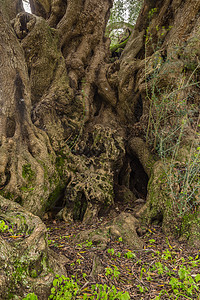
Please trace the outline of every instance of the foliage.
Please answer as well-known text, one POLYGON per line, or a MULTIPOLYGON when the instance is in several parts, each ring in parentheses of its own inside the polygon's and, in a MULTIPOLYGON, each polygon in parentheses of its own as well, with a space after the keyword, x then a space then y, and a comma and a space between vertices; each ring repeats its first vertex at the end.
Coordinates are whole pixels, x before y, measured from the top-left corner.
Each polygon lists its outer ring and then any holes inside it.
POLYGON ((57 275, 53 282, 53 286, 51 290, 51 294, 48 299, 57 300, 62 300, 60 299, 67 300, 75 299, 96 300, 100 299, 103 300, 107 300, 105 299, 112 300, 116 299, 121 300, 129 300, 130 298, 129 294, 126 291, 125 293, 121 292, 117 292, 115 286, 110 287, 105 284, 103 285, 101 284, 91 285, 91 289, 88 293, 84 293, 82 289, 79 285, 74 279, 74 276, 70 277, 72 278, 57 275))
POLYGON ((58 299, 66 299, 66 300, 75 299, 79 289, 77 282, 74 281, 73 278, 67 278, 64 276, 59 277, 59 275, 57 275, 53 282, 53 286, 51 290, 51 294, 49 297, 49 299, 57 300, 58 299))
POLYGON ((110 254, 114 255, 115 252, 113 248, 109 249, 106 251, 110 254))
MULTIPOLYGON (((180 258, 176 256, 176 252, 170 248, 162 251, 163 252, 157 251, 153 252, 152 255, 153 262, 149 265, 142 265, 141 270, 140 279, 142 283, 145 279, 151 282, 155 279, 153 277, 167 278, 164 288, 160 291, 158 296, 156 296, 155 300, 162 299, 162 295, 167 295, 171 299, 177 299, 182 296, 187 299, 195 299, 192 297, 198 297, 199 293, 200 274, 195 271, 199 269, 200 263, 199 254, 194 258, 190 256, 187 262, 183 257, 180 258), (177 262, 180 261, 180 263, 177 262)), ((137 286, 141 294, 148 290, 145 286, 141 284, 137 286)))
POLYGON ((34 171, 32 171, 31 166, 31 164, 26 164, 22 166, 22 176, 23 178, 28 180, 28 182, 30 182, 34 179, 35 175, 34 171))
POLYGON ((107 29, 107 34, 111 39, 111 46, 112 46, 118 43, 121 38, 124 34, 126 29, 132 30, 139 14, 143 0, 115 0, 114 3, 113 7, 111 11, 110 18, 108 22, 107 29))
POLYGON ((38 300, 38 298, 34 293, 30 293, 22 300, 38 300))
MULTIPOLYGON (((178 243, 160 234, 157 225, 148 230, 144 236, 145 246, 143 250, 129 250, 123 245, 116 240, 111 243, 111 248, 103 250, 103 254, 106 258, 107 267, 99 273, 100 277, 91 278, 90 271, 85 265, 88 265, 88 255, 91 251, 91 247, 86 247, 89 241, 81 244, 76 244, 77 255, 73 261, 75 266, 68 271, 76 276, 56 276, 52 284, 50 299, 62 300, 73 299, 97 300, 103 299, 107 300, 112 299, 125 300, 136 297, 136 299, 147 299, 149 294, 152 300, 165 299, 164 294, 169 299, 199 299, 200 277, 200 258, 199 254, 200 250, 194 249, 188 253, 187 248, 183 247, 178 243), (134 253, 137 259, 131 260, 125 256, 126 252, 134 253), (130 288, 130 294, 121 290, 123 286, 126 292, 130 288), (118 250, 121 250, 121 256, 116 255, 118 250), (80 256, 81 262, 76 261, 80 256), (111 263, 114 259, 116 264, 111 263)), ((68 236, 60 236, 61 240, 68 240, 68 236)), ((37 300, 37 298, 24 298, 27 300, 37 300)), ((70 241, 74 242, 72 236, 70 241)))
POLYGON ((121 300, 129 300, 130 298, 128 292, 122 293, 124 292, 117 292, 115 286, 110 287, 105 284, 104 285, 100 284, 97 284, 92 286, 93 296, 88 298, 87 294, 86 296, 85 294, 85 298, 83 296, 83 299, 91 299, 91 300, 96 299, 96 300, 100 299, 105 300, 107 299, 112 300, 116 299, 121 300))
POLYGON ((13 233, 13 229, 11 228, 9 228, 9 227, 5 222, 4 220, 0 220, 0 232, 2 232, 2 233, 6 231, 9 231, 9 233, 13 233))
POLYGON ((5 224, 5 221, 1 220, 0 221, 0 231, 3 232, 7 230, 8 230, 8 225, 5 224))
MULTIPOLYGON (((151 286, 156 282, 158 286, 162 287, 162 289, 156 291, 154 300, 162 299, 163 295, 167 295, 168 299, 177 299, 182 297, 185 299, 198 299, 200 283, 200 274, 198 273, 200 265, 200 259, 198 254, 194 257, 190 256, 186 258, 183 257, 170 245, 168 240, 165 241, 168 247, 161 251, 150 250, 154 245, 153 240, 149 240, 150 242, 146 250, 150 257, 148 263, 142 263, 141 259, 137 261, 136 265, 138 265, 138 272, 140 269, 140 274, 137 278, 138 285, 137 283, 138 294, 142 294, 144 295, 149 292, 151 286), (159 282, 163 283, 165 284, 159 284, 159 282)), ((83 273, 82 275, 85 281, 85 284, 81 283, 79 278, 74 276, 68 277, 56 275, 56 277, 53 282, 53 286, 51 289, 51 294, 48 299, 57 300, 83 299, 88 300, 129 300, 130 296, 128 292, 117 291, 117 288, 113 285, 109 286, 106 284, 91 284, 87 278, 87 274, 83 273)), ((114 266, 114 268, 106 268, 106 276, 118 279, 120 274, 118 268, 114 266)), ((37 300, 37 296, 33 293, 26 296, 23 300, 37 300)))
POLYGON ((125 253, 124 256, 129 259, 135 258, 137 256, 131 251, 129 251, 125 253))
POLYGON ((126 22, 131 24, 135 24, 143 1, 139 0, 115 0, 114 3, 111 13, 109 23, 122 22, 126 21, 126 22))
POLYGON ((114 268, 109 267, 104 270, 106 271, 105 275, 111 278, 112 281, 113 278, 117 278, 118 280, 120 273, 118 267, 114 266, 114 268))
MULTIPOLYGON (((167 28, 156 28, 159 37, 156 44, 155 43, 148 27, 145 38, 145 74, 146 96, 150 103, 148 124, 146 132, 146 140, 162 160, 167 181, 169 196, 172 200, 175 210, 180 216, 184 216, 187 211, 197 206, 199 202, 200 180, 200 147, 195 146, 195 139, 198 140, 199 136, 200 116, 196 122, 196 127, 193 129, 195 134, 194 138, 187 155, 185 155, 185 159, 181 159, 180 154, 184 145, 184 140, 191 122, 194 123, 192 118, 197 112, 193 106, 188 106, 188 95, 191 87, 199 87, 199 81, 196 80, 200 65, 198 62, 188 76, 184 73, 180 74, 177 85, 162 83, 161 76, 171 76, 172 78, 176 76, 176 70, 173 69, 173 59, 169 58, 163 60, 161 47, 162 33, 171 30, 170 26, 167 28), (150 61, 147 57, 147 48, 151 48, 154 52, 150 61)), ((152 9, 149 14, 150 19, 157 11, 156 9, 152 9)), ((176 53, 180 51, 177 45, 176 53)))

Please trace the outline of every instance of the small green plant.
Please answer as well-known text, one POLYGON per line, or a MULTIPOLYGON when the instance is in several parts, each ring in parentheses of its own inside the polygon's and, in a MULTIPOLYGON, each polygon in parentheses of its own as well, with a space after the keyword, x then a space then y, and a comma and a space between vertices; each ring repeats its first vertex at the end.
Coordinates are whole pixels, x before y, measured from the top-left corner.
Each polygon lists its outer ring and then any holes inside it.
POLYGON ((148 16, 150 20, 154 14, 159 10, 155 7, 156 8, 153 8, 149 11, 148 16))
POLYGON ((36 296, 34 293, 29 293, 30 294, 27 294, 25 298, 22 299, 24 300, 38 300, 37 294, 36 296))
POLYGON ((148 291, 148 288, 144 286, 140 285, 137 285, 138 288, 140 293, 143 293, 148 291))
POLYGON ((155 266, 157 269, 158 274, 162 275, 164 272, 164 268, 162 263, 160 262, 155 262, 155 266))
MULTIPOLYGON (((83 293, 81 286, 75 281, 75 277, 73 275, 71 278, 63 276, 56 275, 56 277, 53 282, 53 286, 51 290, 51 296, 50 294, 49 299, 56 300, 73 300, 77 299, 90 300, 112 300, 116 299, 121 300, 129 300, 130 296, 128 292, 117 291, 116 287, 113 285, 112 287, 108 286, 105 283, 104 285, 100 284, 96 284, 91 286, 90 293, 83 293)), ((37 300, 38 299, 33 298, 33 300, 37 300)))
POLYGON ((149 281, 152 281, 153 280, 149 272, 147 272, 147 277, 145 278, 149 281))
POLYGON ((89 247, 88 248, 93 246, 93 242, 88 240, 86 240, 85 245, 84 243, 85 247, 89 247))
POLYGON ((128 292, 122 293, 124 292, 117 292, 115 286, 110 287, 105 284, 104 285, 100 284, 95 284, 97 285, 93 285, 92 288, 93 296, 88 297, 86 294, 85 298, 83 297, 84 300, 88 299, 93 300, 93 299, 106 300, 108 299, 111 300, 117 299, 122 300, 129 300, 130 298, 128 292))
POLYGON ((199 288, 200 274, 196 274, 195 277, 192 277, 190 268, 182 265, 179 269, 178 272, 178 278, 173 276, 170 281, 169 284, 171 287, 175 295, 185 295, 186 299, 187 297, 188 296, 192 296, 198 292, 199 292, 199 288))
POLYGON ((164 260, 170 260, 168 259, 172 260, 172 253, 167 249, 168 250, 164 250, 162 256, 160 257, 164 260))
POLYGON ((143 266, 145 265, 143 265, 140 272, 140 279, 142 279, 144 273, 147 273, 146 267, 143 266))
POLYGON ((14 230, 13 229, 13 224, 12 223, 8 225, 6 223, 4 220, 0 220, 0 232, 4 232, 7 231, 11 234, 13 234, 14 230))
POLYGON ((137 256, 131 251, 129 251, 125 253, 124 256, 129 259, 135 258, 137 256))
POLYGON ((3 232, 7 231, 8 229, 8 224, 7 226, 4 220, 0 220, 0 231, 3 232))
POLYGON ((160 291, 158 296, 155 297, 155 300, 159 300, 163 298, 160 298, 164 295, 167 295, 170 300, 170 294, 169 296, 168 292, 164 289, 160 291))
POLYGON ((155 239, 151 239, 150 238, 149 243, 155 243, 155 239))
POLYGON ((72 276, 71 278, 63 276, 56 275, 56 277, 53 282, 53 286, 51 289, 51 294, 48 299, 57 300, 63 299, 67 300, 76 299, 76 296, 79 290, 79 287, 76 281, 74 281, 74 277, 72 276))
POLYGON ((120 258, 121 256, 121 252, 117 252, 116 255, 116 256, 120 258))
POLYGON ((78 248, 82 248, 84 246, 81 244, 82 243, 78 244, 77 245, 78 248))
POLYGON ((107 276, 112 278, 110 279, 117 278, 118 280, 120 273, 118 267, 114 266, 113 270, 111 267, 106 268, 105 271, 106 271, 105 274, 107 276))
POLYGON ((58 247, 59 244, 54 240, 48 240, 48 245, 56 247, 58 247))
POLYGON ((81 264, 81 259, 78 259, 76 260, 77 264, 81 264))
POLYGON ((114 255, 115 251, 112 247, 111 249, 108 249, 107 252, 112 255, 114 255))
POLYGON ((191 266, 194 267, 199 267, 200 263, 199 255, 197 255, 194 260, 193 257, 189 257, 190 263, 191 266))

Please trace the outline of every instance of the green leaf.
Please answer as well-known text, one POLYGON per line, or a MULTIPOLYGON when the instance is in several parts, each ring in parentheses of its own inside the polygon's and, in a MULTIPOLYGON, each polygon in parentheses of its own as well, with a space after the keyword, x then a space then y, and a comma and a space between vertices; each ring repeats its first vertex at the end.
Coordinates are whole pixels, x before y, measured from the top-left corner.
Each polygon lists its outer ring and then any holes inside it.
POLYGON ((198 282, 200 281, 200 274, 197 274, 195 277, 195 281, 198 282))
POLYGON ((53 281, 53 286, 56 287, 58 282, 58 281, 59 280, 55 279, 53 281))
POLYGON ((130 298, 130 296, 128 292, 126 292, 120 296, 120 300, 129 300, 130 298))
POLYGON ((182 280, 184 280, 186 277, 187 279, 188 271, 184 268, 180 268, 178 272, 179 278, 182 280))

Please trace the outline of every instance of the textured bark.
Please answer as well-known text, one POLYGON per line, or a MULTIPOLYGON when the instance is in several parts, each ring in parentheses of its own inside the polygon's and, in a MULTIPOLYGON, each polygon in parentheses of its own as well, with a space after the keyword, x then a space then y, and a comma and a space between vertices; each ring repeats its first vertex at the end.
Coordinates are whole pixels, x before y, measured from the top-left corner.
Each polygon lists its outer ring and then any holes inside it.
POLYGON ((6 15, 7 10, 5 6, 2 22, 4 32, 9 31, 2 37, 2 45, 8 49, 2 52, 2 61, 8 63, 1 71, 2 81, 5 85, 2 90, 3 106, 2 110, 1 127, 2 144, 1 149, 2 154, 1 167, 1 191, 2 195, 17 201, 34 213, 40 215, 59 198, 71 176, 67 166, 60 168, 59 159, 55 161, 56 155, 68 156, 69 149, 68 144, 75 146, 83 131, 84 124, 93 117, 97 110, 93 103, 94 95, 97 89, 95 85, 99 70, 108 53, 108 41, 104 36, 105 27, 109 14, 109 10, 112 4, 110 1, 102 1, 95 4, 93 1, 79 2, 69 1, 63 14, 62 19, 53 23, 52 19, 55 13, 55 6, 60 3, 31 1, 34 12, 43 17, 38 17, 22 12, 12 21, 16 37, 6 15), (7 73, 12 74, 7 81, 7 73), (50 28, 48 23, 57 28, 50 28), (15 46, 15 53, 10 49, 15 46), (7 55, 11 52, 11 58, 7 55))
POLYGON ((35 127, 31 120, 31 89, 29 80, 28 71, 24 56, 23 50, 11 26, 3 4, 1 7, 1 51, 1 69, 0 73, 1 87, 1 112, 0 119, 1 125, 0 129, 1 139, 1 145, 0 150, 1 154, 0 169, 0 186, 2 195, 9 197, 25 206, 35 213, 40 214, 45 208, 45 202, 48 198, 48 193, 43 190, 46 183, 50 192, 53 189, 49 186, 48 179, 49 175, 52 176, 55 171, 55 167, 53 164, 55 157, 48 139, 45 133, 35 127), (45 177, 45 169, 49 168, 49 173, 45 177))
POLYGON ((18 204, 8 200, 0 196, 0 218, 4 220, 11 227, 15 230, 14 234, 16 235, 17 241, 13 242, 0 237, 0 248, 1 252, 0 261, 0 270, 1 274, 0 285, 0 295, 1 299, 9 299, 18 296, 21 298, 29 292, 29 289, 39 295, 39 299, 47 299, 52 282, 56 273, 62 275, 67 273, 64 267, 67 259, 63 256, 59 256, 48 248, 47 233, 46 227, 42 222, 40 218, 35 216, 24 209, 18 204))
MULTIPOLYGON (((50 209, 61 206, 60 216, 66 221, 80 220, 87 223, 92 223, 101 215, 109 212, 116 202, 124 204, 131 208, 135 216, 148 224, 155 221, 161 222, 164 230, 173 232, 175 227, 179 226, 182 237, 187 231, 187 238, 192 242, 198 244, 200 231, 198 223, 199 215, 199 207, 195 203, 195 215, 190 211, 182 218, 177 219, 177 207, 169 195, 169 188, 166 184, 169 177, 165 167, 157 152, 158 143, 154 128, 157 111, 152 105, 153 94, 159 107, 164 99, 170 99, 169 104, 176 99, 176 104, 159 124, 159 128, 165 139, 173 130, 173 126, 180 126, 185 121, 184 138, 180 145, 176 165, 182 166, 191 154, 191 145, 196 149, 199 144, 199 136, 196 131, 199 113, 199 86, 194 82, 199 80, 200 33, 199 29, 200 19, 199 15, 200 5, 198 0, 187 0, 145 1, 134 29, 120 58, 114 61, 110 58, 109 41, 104 35, 112 0, 30 0, 33 15, 23 12, 20 1, 12 1, 0 0, 0 104, 0 188, 1 218, 9 222, 17 222, 17 217, 13 211, 18 210, 28 218, 33 214, 41 216, 50 209), (176 108, 183 104, 188 112, 184 119, 176 116, 176 108), (18 202, 22 207, 12 201, 18 202)), ((126 237, 129 244, 130 238, 134 233, 133 247, 142 247, 135 228, 139 226, 133 216, 122 214, 122 218, 127 218, 132 223, 130 232, 126 232, 129 225, 122 228, 113 220, 111 233, 114 237, 117 231, 126 237)), ((37 244, 33 265, 35 269, 43 251, 49 261, 54 259, 44 242, 42 248, 37 244)), ((35 227, 43 241, 45 240, 45 228, 36 216, 35 227)), ((16 246, 12 247, 2 240, 2 251, 10 253, 16 246)), ((0 282, 0 290, 3 294, 7 283, 4 275, 4 281, 0 282)), ((33 242, 35 234, 27 238, 31 249, 33 242)), ((3 263, 11 262, 11 273, 13 260, 11 254, 3 263)), ((32 251, 26 255, 30 265, 32 251)), ((21 296, 26 292, 25 285, 22 284, 21 296)), ((41 280, 39 273, 34 285, 41 280)), ((37 290, 38 295, 42 296, 42 290, 37 290)), ((49 280, 45 288, 48 294, 49 280)))
POLYGON ((194 162, 196 157, 200 153, 196 150, 200 143, 199 136, 199 98, 200 92, 198 83, 199 79, 200 34, 199 29, 200 19, 199 15, 200 7, 199 1, 145 1, 134 30, 122 55, 120 64, 118 88, 119 99, 117 109, 124 119, 128 119, 127 125, 130 134, 129 143, 130 151, 137 154, 150 179, 148 186, 147 203, 136 216, 143 216, 148 223, 157 221, 161 223, 164 231, 169 234, 178 231, 178 235, 185 236, 191 244, 199 245, 200 238, 198 225, 199 221, 199 170, 195 176, 195 180, 188 185, 188 190, 196 190, 191 199, 179 197, 183 188, 181 181, 176 180, 187 166, 188 161, 194 162), (139 136, 146 141, 146 145, 150 144, 154 151, 161 146, 155 133, 156 128, 162 136, 164 149, 169 149, 176 144, 177 152, 172 154, 173 159, 169 156, 164 160, 157 157, 151 158, 144 143, 138 143, 139 136), (185 206, 185 211, 180 212, 178 208, 180 204, 185 206), (170 188, 176 194, 177 200, 171 196, 170 188), (158 113, 162 113, 162 119, 158 119, 158 113), (170 169, 170 164, 173 164, 173 173, 170 169), (181 127, 183 131, 183 137, 180 131, 181 127), (127 112, 123 108, 126 104, 127 112), (158 107, 163 107, 161 112, 158 107), (181 135, 181 143, 178 142, 181 135))

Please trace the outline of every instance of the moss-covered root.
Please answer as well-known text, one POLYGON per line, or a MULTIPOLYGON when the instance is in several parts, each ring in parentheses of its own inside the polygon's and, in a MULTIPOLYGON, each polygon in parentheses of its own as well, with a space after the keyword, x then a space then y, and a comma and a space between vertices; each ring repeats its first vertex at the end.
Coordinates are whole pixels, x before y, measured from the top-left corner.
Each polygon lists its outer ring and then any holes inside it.
POLYGON ((1 275, 0 284, 0 299, 10 299, 14 296, 20 298, 33 291, 40 299, 47 299, 55 273, 61 274, 67 274, 63 266, 65 262, 65 257, 57 257, 57 255, 51 252, 48 247, 46 227, 39 218, 28 212, 18 204, 8 200, 0 196, 0 220, 4 220, 8 227, 3 231, 14 237, 12 243, 8 243, 6 239, 0 237, 0 271, 1 275))
MULTIPOLYGON (((155 163, 153 168, 151 177, 149 181, 148 188, 148 192, 147 201, 144 207, 137 213, 137 217, 141 218, 145 224, 157 223, 161 225, 164 232, 169 235, 173 235, 177 236, 181 239, 187 240, 190 245, 200 246, 200 213, 198 208, 196 205, 195 207, 191 205, 181 211, 180 210, 180 201, 186 203, 187 199, 183 198, 174 198, 170 189, 169 180, 170 176, 169 171, 169 167, 166 163, 164 166, 161 160, 155 163)), ((173 172, 175 175, 175 169, 173 172)))

